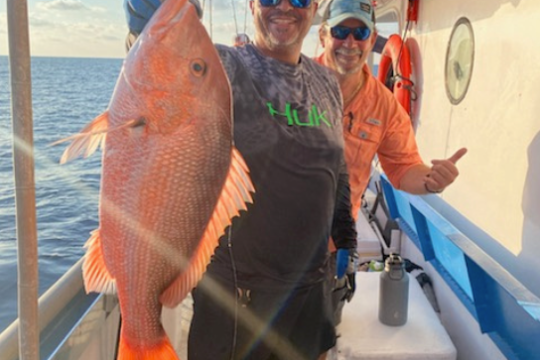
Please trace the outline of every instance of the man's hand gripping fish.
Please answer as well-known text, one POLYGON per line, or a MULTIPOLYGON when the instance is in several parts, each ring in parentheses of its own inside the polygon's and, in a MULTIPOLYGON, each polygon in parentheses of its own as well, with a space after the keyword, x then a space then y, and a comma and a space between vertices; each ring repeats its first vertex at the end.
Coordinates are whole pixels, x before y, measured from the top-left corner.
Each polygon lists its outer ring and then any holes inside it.
POLYGON ((118 359, 178 359, 160 321, 162 306, 173 307, 180 303, 200 279, 226 226, 252 199, 250 194, 253 190, 247 167, 232 141, 232 103, 230 85, 217 53, 197 15, 195 7, 186 0, 167 0, 155 14, 127 56, 108 109, 78 134, 60 141, 73 140, 62 156, 61 163, 81 155, 85 157, 93 153, 99 145, 103 145, 102 173, 99 216, 100 224, 88 240, 83 272, 86 292, 118 292, 122 318, 122 325, 118 359))

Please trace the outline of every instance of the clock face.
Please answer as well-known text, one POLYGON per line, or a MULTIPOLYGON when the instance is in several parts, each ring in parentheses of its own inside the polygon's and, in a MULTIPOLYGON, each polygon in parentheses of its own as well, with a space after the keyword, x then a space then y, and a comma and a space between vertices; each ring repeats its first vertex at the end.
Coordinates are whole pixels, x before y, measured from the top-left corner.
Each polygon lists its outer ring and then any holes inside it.
POLYGON ((457 104, 462 101, 466 94, 472 75, 474 59, 474 37, 471 24, 467 18, 460 18, 456 23, 451 35, 447 50, 446 59, 445 75, 446 91, 449 98, 452 104, 457 104))

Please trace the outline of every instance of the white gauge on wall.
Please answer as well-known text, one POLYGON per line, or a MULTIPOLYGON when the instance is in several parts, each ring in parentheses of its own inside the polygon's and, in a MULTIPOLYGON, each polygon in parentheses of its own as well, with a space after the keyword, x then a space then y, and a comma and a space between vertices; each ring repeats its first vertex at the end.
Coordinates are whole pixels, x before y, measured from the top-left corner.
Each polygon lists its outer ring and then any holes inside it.
POLYGON ((446 92, 452 104, 457 104, 462 101, 466 94, 472 75, 474 59, 474 37, 471 24, 469 20, 465 18, 460 18, 455 25, 450 38, 447 50, 446 59, 445 73, 446 92))

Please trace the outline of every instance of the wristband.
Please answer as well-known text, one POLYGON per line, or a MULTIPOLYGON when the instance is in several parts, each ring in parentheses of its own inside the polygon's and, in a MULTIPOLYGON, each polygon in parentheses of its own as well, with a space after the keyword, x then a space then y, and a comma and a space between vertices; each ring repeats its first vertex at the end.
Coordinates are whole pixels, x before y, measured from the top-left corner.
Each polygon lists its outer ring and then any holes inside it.
POLYGON ((444 189, 439 190, 435 191, 432 190, 428 188, 427 183, 424 183, 424 187, 427 192, 433 194, 437 194, 442 193, 444 189))

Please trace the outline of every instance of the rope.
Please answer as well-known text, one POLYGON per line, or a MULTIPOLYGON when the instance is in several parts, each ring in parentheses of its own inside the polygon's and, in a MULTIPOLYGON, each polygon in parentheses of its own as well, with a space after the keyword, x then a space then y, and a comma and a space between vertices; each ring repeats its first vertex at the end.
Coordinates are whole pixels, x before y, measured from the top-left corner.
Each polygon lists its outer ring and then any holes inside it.
POLYGON ((209 19, 210 37, 212 41, 213 39, 213 32, 212 15, 212 0, 209 0, 209 19))
POLYGON ((235 4, 235 0, 231 0, 231 4, 232 8, 234 21, 235 27, 235 32, 237 36, 239 34, 238 30, 238 26, 236 14, 235 4))
POLYGON ((246 34, 247 24, 248 2, 250 0, 246 0, 245 5, 245 9, 244 24, 243 33, 246 34))
MULTIPOLYGON (((409 107, 410 111, 409 116, 411 116, 411 122, 412 120, 412 102, 417 100, 417 95, 413 88, 414 84, 411 79, 403 77, 399 72, 392 77, 392 83, 394 84, 398 78, 406 80, 411 84, 405 87, 409 92, 411 94, 409 102, 409 107)), ((397 59, 397 64, 400 64, 403 47, 406 46, 405 44, 411 23, 408 19, 406 25, 401 36, 402 40, 400 48, 397 59)), ((397 68, 398 72, 400 70, 398 65, 397 68)))
MULTIPOLYGON (((403 31, 403 33, 401 37, 402 40, 400 48, 397 59, 397 63, 399 64, 400 63, 402 51, 405 44, 407 38, 407 34, 409 29, 410 24, 411 24, 410 20, 408 20, 406 25, 403 31)), ((400 76, 401 76, 401 74, 397 74, 400 76)), ((399 71, 399 66, 398 69, 399 71)))
POLYGON ((206 15, 204 9, 205 11, 205 6, 206 0, 202 0, 203 19, 205 15, 206 15))

